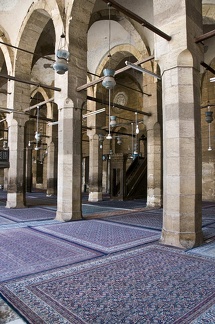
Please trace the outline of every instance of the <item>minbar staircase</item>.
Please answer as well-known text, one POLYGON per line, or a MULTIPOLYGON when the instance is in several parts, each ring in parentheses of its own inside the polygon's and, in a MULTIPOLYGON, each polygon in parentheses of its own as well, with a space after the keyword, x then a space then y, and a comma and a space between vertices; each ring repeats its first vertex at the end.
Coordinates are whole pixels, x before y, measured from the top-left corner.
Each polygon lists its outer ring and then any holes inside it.
MULTIPOLYGON (((126 200, 138 199, 147 197, 147 160, 146 158, 137 156, 130 165, 126 171, 125 180, 124 196, 123 199, 126 200)), ((120 183, 118 183, 116 187, 116 188, 115 192, 119 194, 120 187, 120 183)), ((116 193, 115 198, 117 195, 116 193)))
POLYGON ((145 198, 147 194, 147 158, 137 156, 134 160, 129 167, 126 172, 126 185, 125 183, 126 188, 125 193, 126 191, 126 195, 125 199, 130 199, 145 198))

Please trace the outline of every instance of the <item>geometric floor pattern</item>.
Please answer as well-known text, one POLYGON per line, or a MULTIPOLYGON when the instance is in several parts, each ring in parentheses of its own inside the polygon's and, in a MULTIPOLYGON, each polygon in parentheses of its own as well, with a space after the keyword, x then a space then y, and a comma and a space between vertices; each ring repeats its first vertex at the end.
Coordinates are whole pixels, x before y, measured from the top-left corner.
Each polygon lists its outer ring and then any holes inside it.
POLYGON ((84 247, 78 246, 75 244, 51 237, 42 233, 35 232, 34 230, 27 228, 16 228, 12 229, 7 229, 0 232, 0 282, 26 275, 60 267, 75 263, 100 256, 102 254, 84 247))
POLYGON ((123 215, 111 216, 102 219, 107 220, 113 222, 120 222, 118 223, 133 225, 147 227, 147 228, 161 230, 162 228, 162 214, 158 213, 143 212, 145 213, 140 212, 131 212, 133 213, 123 215))
POLYGON ((134 324, 156 323, 163 324, 198 324, 215 324, 215 204, 211 202, 203 202, 203 224, 204 244, 200 247, 185 251, 158 244, 162 226, 162 209, 153 209, 145 208, 146 202, 141 200, 127 201, 104 201, 97 203, 86 202, 82 210, 86 220, 64 223, 54 220, 56 212, 56 198, 46 197, 45 193, 31 193, 26 196, 27 205, 34 208, 12 209, 5 208, 6 194, 0 190, 0 290, 4 299, 9 305, 3 306, 0 298, 0 324, 6 323, 11 317, 6 314, 10 304, 31 324, 80 323, 97 324, 134 324))
POLYGON ((10 220, 18 222, 22 221, 43 220, 54 219, 56 214, 56 213, 50 210, 45 210, 42 208, 33 208, 13 209, 8 209, 4 208, 3 210, 1 207, 0 212, 0 216, 2 216, 10 220))
POLYGON ((4 297, 31 323, 72 323, 76 324, 83 323, 93 324, 98 323, 118 324, 125 323, 176 323, 180 324, 197 323, 214 323, 215 315, 213 305, 215 301, 215 261, 202 259, 201 257, 194 257, 176 249, 160 246, 152 245, 103 257, 78 265, 74 265, 58 270, 10 281, 1 286, 1 291, 4 297))
POLYGON ((69 223, 65 223, 36 227, 37 230, 63 239, 72 242, 100 251, 104 253, 111 253, 143 244, 159 240, 161 234, 157 231, 151 230, 115 223, 111 223, 106 221, 98 220, 83 220, 69 223))

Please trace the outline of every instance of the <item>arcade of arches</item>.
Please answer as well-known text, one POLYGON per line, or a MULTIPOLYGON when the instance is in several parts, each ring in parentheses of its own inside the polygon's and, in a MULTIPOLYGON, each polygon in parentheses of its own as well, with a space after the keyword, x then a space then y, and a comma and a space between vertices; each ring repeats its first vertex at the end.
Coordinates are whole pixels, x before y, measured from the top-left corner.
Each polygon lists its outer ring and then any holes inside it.
POLYGON ((163 227, 160 241, 164 244, 185 248, 202 244, 201 213, 202 200, 214 201, 215 179, 214 122, 205 121, 205 113, 214 111, 215 97, 215 88, 210 79, 214 76, 215 63, 214 52, 215 1, 187 0, 138 0, 134 1, 124 0, 111 1, 95 0, 24 0, 12 0, 0 2, 0 108, 0 138, 1 152, 9 152, 9 164, 1 160, 0 183, 7 192, 6 208, 25 208, 25 192, 37 189, 46 190, 47 195, 57 195, 57 208, 56 219, 64 221, 79 220, 82 216, 82 192, 87 192, 89 201, 100 201, 104 194, 117 195, 118 191, 122 194, 119 198, 124 199, 124 187, 116 189, 118 177, 123 182, 123 175, 136 158, 144 159, 147 172, 139 187, 142 194, 147 200, 147 207, 163 207, 163 227), (63 74, 57 73, 52 67, 62 40, 70 55, 67 65, 68 70, 63 74), (109 92, 101 83, 102 71, 110 65, 115 71, 116 86, 109 92), (142 62, 139 66, 155 74, 143 73, 125 65, 126 61, 133 63, 142 62), (130 16, 115 5, 116 3, 129 10, 130 16), (103 112, 83 116, 105 107, 103 112), (115 162, 121 165, 113 169, 111 164, 115 162), (114 126, 108 125, 112 115, 114 126), (150 24, 141 24, 137 17, 150 24), (110 129, 112 139, 106 139, 110 129), (137 125, 140 133, 135 133, 137 125))

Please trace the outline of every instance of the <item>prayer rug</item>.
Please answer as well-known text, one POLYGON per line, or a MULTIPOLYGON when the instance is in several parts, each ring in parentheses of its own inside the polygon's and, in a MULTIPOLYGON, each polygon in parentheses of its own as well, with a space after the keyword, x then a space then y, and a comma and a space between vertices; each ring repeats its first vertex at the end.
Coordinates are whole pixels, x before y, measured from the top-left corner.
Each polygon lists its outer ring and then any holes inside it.
POLYGON ((50 219, 54 219, 56 215, 56 213, 55 212, 50 210, 46 210, 42 208, 31 208, 13 209, 9 209, 5 208, 4 210, 2 209, 0 209, 0 216, 3 216, 11 220, 19 222, 20 221, 45 220, 50 219))
POLYGON ((64 223, 53 225, 41 226, 36 229, 63 239, 83 245, 87 246, 105 253, 110 253, 129 248, 154 241, 159 240, 161 234, 156 231, 119 224, 98 220, 82 220, 68 223, 64 223))
POLYGON ((142 227, 146 227, 154 229, 161 230, 162 228, 162 215, 159 213, 153 213, 143 212, 137 213, 133 212, 125 215, 113 216, 107 217, 104 219, 113 222, 117 222, 125 224, 141 226, 142 227))
POLYGON ((215 261, 196 256, 189 255, 178 249, 153 245, 92 260, 78 265, 73 265, 64 269, 59 270, 11 281, 1 285, 0 290, 5 299, 26 318, 29 323, 36 324, 70 323, 77 324, 85 323, 90 324, 110 324, 133 323, 188 324, 194 320, 199 323, 197 319, 206 314, 208 319, 207 323, 215 323, 215 315, 212 308, 215 301, 215 261))
POLYGON ((187 251, 187 253, 192 254, 205 256, 206 257, 210 257, 215 258, 215 241, 212 241, 212 242, 199 246, 201 247, 194 248, 190 250, 187 251))
POLYGON ((82 261, 87 259, 94 258, 102 254, 86 248, 61 240, 28 228, 18 228, 1 231, 0 234, 0 281, 12 279, 17 277, 51 269, 82 261))

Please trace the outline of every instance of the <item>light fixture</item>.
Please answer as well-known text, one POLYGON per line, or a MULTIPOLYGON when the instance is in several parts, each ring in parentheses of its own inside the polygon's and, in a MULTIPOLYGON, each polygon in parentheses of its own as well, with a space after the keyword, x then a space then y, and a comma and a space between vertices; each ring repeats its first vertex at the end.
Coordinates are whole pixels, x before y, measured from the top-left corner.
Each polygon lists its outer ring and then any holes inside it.
POLYGON ((58 51, 57 49, 56 57, 57 57, 56 61, 53 65, 53 69, 59 74, 65 74, 66 71, 68 71, 68 67, 69 53, 66 48, 66 40, 64 32, 60 37, 60 41, 58 51))
POLYGON ((106 139, 111 140, 112 138, 110 131, 111 125, 111 115, 110 117, 111 111, 111 106, 110 108, 111 102, 111 90, 116 84, 114 77, 115 71, 110 67, 111 59, 110 47, 111 29, 110 10, 110 6, 112 5, 108 2, 107 4, 109 9, 109 49, 108 47, 109 68, 103 70, 103 73, 105 77, 102 83, 102 84, 109 92, 109 131, 107 136, 106 139))
POLYGON ((105 77, 102 82, 102 85, 107 89, 113 89, 116 84, 116 82, 114 78, 115 70, 107 68, 103 70, 103 73, 105 77))
POLYGON ((117 144, 120 145, 122 144, 122 140, 121 140, 120 136, 117 136, 117 144))
POLYGON ((136 118, 136 134, 139 134, 139 128, 137 118, 137 112, 135 112, 136 118))
POLYGON ((210 105, 208 105, 208 111, 205 112, 205 119, 208 124, 209 139, 208 142, 209 140, 208 145, 208 151, 212 151, 211 142, 211 130, 210 125, 211 127, 211 123, 213 120, 213 113, 214 112, 210 111, 210 105))
POLYGON ((109 133, 106 137, 106 139, 111 140, 112 138, 111 134, 109 133))
POLYGON ((36 143, 35 150, 39 150, 40 148, 38 145, 40 144, 41 138, 41 134, 39 132, 39 112, 40 106, 37 106, 37 121, 36 128, 35 137, 36 143))
POLYGON ((110 65, 111 61, 110 44, 111 32, 111 28, 110 11, 110 7, 111 5, 112 4, 108 3, 109 11, 109 47, 108 49, 109 67, 103 70, 104 78, 102 82, 102 85, 107 89, 113 89, 116 84, 116 82, 114 78, 115 70, 111 69, 110 65))
POLYGON ((133 132, 134 134, 133 129, 133 122, 131 123, 132 129, 132 141, 131 145, 132 149, 131 147, 132 151, 132 157, 133 157, 134 143, 134 136, 133 132))
POLYGON ((111 122, 110 117, 111 119, 110 112, 111 106, 110 99, 111 93, 111 89, 109 89, 109 131, 107 136, 106 139, 111 140, 112 138, 110 131, 111 125, 110 124, 111 122))
POLYGON ((103 144, 104 138, 103 134, 99 134, 98 138, 99 136, 99 148, 102 149, 103 148, 103 144))
POLYGON ((115 127, 116 125, 116 116, 110 116, 110 125, 111 127, 115 127))
POLYGON ((126 65, 131 67, 136 70, 141 72, 144 73, 148 74, 160 80, 161 80, 161 77, 158 75, 150 71, 135 64, 128 61, 125 61, 125 63, 126 65))

